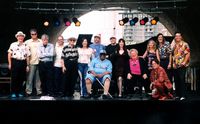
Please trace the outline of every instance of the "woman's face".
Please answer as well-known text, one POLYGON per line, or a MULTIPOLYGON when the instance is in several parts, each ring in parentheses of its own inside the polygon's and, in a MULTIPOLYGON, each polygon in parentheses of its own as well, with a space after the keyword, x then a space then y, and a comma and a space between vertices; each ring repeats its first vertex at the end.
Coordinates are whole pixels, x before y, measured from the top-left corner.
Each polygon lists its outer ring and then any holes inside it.
POLYGON ((130 51, 132 52, 129 54, 131 54, 131 58, 135 60, 136 59, 138 58, 138 54, 134 51, 130 51))
POLYGON ((84 47, 87 47, 88 46, 88 42, 87 39, 84 39, 82 43, 83 48, 84 47))
POLYGON ((120 48, 123 48, 124 44, 123 40, 122 42, 121 40, 119 43, 120 48))
POLYGON ((153 41, 150 41, 148 45, 150 47, 148 48, 153 48, 154 46, 154 45, 153 41))
POLYGON ((159 43, 163 43, 163 36, 161 35, 158 36, 158 41, 159 43))

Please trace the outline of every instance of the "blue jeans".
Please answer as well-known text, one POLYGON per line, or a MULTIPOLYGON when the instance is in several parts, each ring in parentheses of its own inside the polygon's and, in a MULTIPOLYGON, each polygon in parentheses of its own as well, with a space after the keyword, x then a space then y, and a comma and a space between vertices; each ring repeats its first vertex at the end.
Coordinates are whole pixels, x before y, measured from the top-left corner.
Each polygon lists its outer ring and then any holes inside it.
POLYGON ((82 96, 83 96, 87 95, 87 91, 86 86, 85 79, 88 68, 88 64, 80 63, 78 63, 78 67, 80 79, 81 95, 82 96))

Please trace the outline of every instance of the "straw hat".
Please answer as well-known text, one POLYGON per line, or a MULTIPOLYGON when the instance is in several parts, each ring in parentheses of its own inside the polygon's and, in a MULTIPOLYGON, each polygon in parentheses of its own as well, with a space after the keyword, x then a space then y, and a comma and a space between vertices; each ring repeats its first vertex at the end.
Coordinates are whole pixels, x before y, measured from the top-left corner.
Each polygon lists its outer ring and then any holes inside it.
POLYGON ((21 36, 25 37, 26 36, 22 31, 18 31, 16 35, 15 34, 16 39, 18 36, 21 36))

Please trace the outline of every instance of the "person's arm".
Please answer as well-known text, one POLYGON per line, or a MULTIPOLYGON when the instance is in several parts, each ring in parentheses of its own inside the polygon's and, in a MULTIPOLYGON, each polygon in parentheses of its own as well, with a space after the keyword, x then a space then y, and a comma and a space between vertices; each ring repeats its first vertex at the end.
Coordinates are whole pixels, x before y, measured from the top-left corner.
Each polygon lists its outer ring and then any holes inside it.
POLYGON ((170 69, 172 65, 172 54, 169 55, 169 60, 168 69, 170 69))
POLYGON ((160 62, 160 58, 158 49, 156 49, 156 56, 159 62, 160 62))
POLYGON ((38 57, 41 59, 45 57, 43 51, 42 52, 42 47, 40 45, 38 48, 38 57))
POLYGON ((185 51, 184 52, 185 56, 184 60, 181 64, 184 66, 186 66, 186 65, 190 58, 190 49, 188 44, 186 43, 184 47, 185 47, 185 51))
POLYGON ((53 57, 54 55, 54 45, 52 44, 50 44, 49 49, 50 49, 49 52, 45 53, 45 57, 53 57))
POLYGON ((145 59, 147 55, 147 50, 146 50, 142 57, 143 58, 145 59))
POLYGON ((13 53, 12 48, 12 44, 11 44, 8 50, 8 69, 11 70, 12 60, 11 56, 12 58, 12 51, 13 53))
POLYGON ((64 59, 61 59, 61 65, 63 74, 66 70, 66 68, 64 64, 64 59))
POLYGON ((8 67, 10 71, 11 69, 11 63, 12 65, 11 54, 13 53, 8 52, 8 67))
POLYGON ((190 52, 188 53, 187 53, 184 60, 181 64, 184 66, 186 66, 186 64, 189 60, 190 56, 190 52))
POLYGON ((112 72, 112 64, 108 59, 107 63, 108 61, 107 71, 102 74, 104 75, 111 74, 112 72))

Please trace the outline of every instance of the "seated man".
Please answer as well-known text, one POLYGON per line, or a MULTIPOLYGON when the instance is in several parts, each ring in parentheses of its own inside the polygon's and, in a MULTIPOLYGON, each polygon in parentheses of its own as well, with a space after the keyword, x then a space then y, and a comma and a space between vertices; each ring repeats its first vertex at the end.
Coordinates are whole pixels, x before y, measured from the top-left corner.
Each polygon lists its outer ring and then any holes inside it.
POLYGON ((156 59, 152 60, 151 62, 153 69, 151 72, 150 78, 151 82, 151 84, 150 88, 152 91, 152 98, 156 99, 163 100, 171 98, 173 98, 173 96, 170 92, 172 91, 172 84, 169 79, 164 69, 159 65, 159 61, 156 59))
POLYGON ((109 92, 108 92, 109 90, 111 78, 112 69, 112 65, 110 61, 111 60, 106 59, 106 52, 105 50, 101 50, 100 52, 100 56, 96 58, 94 58, 91 62, 89 66, 88 72, 86 76, 86 86, 88 94, 88 97, 92 97, 91 96, 92 83, 96 81, 97 79, 101 82, 98 82, 104 85, 104 91, 103 98, 109 98, 109 92))

